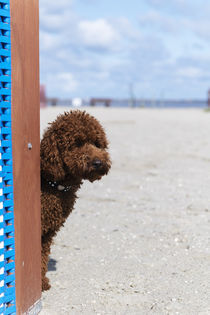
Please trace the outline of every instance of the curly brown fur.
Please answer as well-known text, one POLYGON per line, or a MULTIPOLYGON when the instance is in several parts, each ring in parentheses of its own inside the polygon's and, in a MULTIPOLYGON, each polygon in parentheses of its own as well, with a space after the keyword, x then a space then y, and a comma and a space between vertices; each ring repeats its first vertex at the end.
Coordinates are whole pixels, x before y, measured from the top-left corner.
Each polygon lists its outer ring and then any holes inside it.
POLYGON ((52 240, 73 209, 76 198, 76 191, 80 188, 82 181, 86 179, 92 182, 99 179, 109 171, 111 164, 108 152, 107 153, 108 144, 105 133, 101 125, 95 118, 84 112, 78 110, 69 112, 59 116, 49 127, 44 134, 41 144, 41 204, 42 208, 41 213, 42 239, 42 290, 48 290, 50 287, 49 280, 46 276, 48 262, 52 240), (58 190, 58 186, 62 188, 70 187, 69 191, 58 190), (52 186, 55 181, 55 187, 52 186))

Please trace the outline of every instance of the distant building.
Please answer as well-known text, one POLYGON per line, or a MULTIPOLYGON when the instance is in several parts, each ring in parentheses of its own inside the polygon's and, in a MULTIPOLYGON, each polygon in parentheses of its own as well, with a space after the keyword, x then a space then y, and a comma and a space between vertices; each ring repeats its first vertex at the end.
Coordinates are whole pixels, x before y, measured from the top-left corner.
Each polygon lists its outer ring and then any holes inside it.
POLYGON ((112 99, 106 98, 92 98, 90 101, 90 105, 93 106, 97 105, 98 104, 102 104, 106 106, 107 107, 109 107, 112 101, 112 99))
POLYGON ((210 107, 210 88, 208 91, 208 107, 210 107))
POLYGON ((40 85, 40 107, 42 107, 42 108, 47 106, 47 100, 46 93, 46 89, 45 85, 40 85))

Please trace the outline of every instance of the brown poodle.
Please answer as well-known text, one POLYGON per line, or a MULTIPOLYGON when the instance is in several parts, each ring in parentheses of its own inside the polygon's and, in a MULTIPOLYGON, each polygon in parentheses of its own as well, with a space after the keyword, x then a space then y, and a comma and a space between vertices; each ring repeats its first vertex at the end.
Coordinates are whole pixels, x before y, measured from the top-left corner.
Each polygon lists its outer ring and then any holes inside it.
POLYGON ((58 116, 45 132, 41 144, 41 204, 42 208, 41 213, 42 239, 42 290, 48 290, 50 287, 49 280, 46 276, 48 262, 52 240, 73 209, 76 198, 76 193, 85 178, 91 182, 98 180, 109 171, 111 164, 107 150, 108 144, 104 130, 98 121, 87 113, 77 110, 58 116))

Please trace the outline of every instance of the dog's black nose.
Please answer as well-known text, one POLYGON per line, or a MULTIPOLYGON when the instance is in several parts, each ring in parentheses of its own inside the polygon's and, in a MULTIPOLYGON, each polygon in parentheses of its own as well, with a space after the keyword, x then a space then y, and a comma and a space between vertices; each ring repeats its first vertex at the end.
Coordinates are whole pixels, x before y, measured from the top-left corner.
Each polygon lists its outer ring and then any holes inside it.
POLYGON ((102 162, 98 159, 97 159, 95 160, 94 160, 92 164, 95 169, 97 169, 101 167, 102 166, 102 162))

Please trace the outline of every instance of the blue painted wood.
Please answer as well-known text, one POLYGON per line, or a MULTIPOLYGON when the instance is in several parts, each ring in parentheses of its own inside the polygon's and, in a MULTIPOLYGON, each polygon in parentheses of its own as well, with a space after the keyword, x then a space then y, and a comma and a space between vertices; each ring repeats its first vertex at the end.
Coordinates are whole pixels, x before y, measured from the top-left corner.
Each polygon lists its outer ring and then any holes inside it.
POLYGON ((1 156, 0 163, 0 176, 1 180, 0 185, 0 191, 4 193, 0 197, 0 201, 3 205, 2 209, 0 209, 0 217, 2 218, 0 224, 0 230, 4 232, 0 236, 0 244, 5 245, 0 247, 0 256, 3 261, 0 261, 0 271, 5 271, 0 276, 0 314, 16 314, 15 289, 15 242, 14 235, 13 190, 12 144, 11 137, 12 137, 11 122, 11 50, 10 27, 10 0, 0 0, 0 140, 1 144, 0 149, 1 156))

